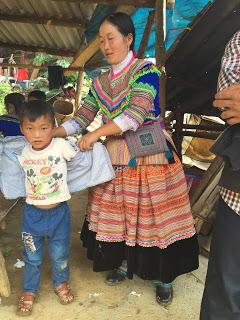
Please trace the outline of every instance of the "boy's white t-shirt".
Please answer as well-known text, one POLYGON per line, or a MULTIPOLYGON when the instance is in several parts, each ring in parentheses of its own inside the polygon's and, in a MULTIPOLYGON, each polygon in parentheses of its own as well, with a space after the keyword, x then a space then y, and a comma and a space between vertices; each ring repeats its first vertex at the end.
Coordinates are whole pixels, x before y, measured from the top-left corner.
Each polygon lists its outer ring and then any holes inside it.
POLYGON ((69 142, 61 138, 53 138, 49 146, 43 150, 34 150, 31 145, 25 146, 20 157, 18 156, 19 161, 25 173, 26 201, 28 204, 39 205, 48 205, 69 200, 71 198, 67 184, 67 168, 66 161, 68 161, 75 156, 76 152, 69 142))

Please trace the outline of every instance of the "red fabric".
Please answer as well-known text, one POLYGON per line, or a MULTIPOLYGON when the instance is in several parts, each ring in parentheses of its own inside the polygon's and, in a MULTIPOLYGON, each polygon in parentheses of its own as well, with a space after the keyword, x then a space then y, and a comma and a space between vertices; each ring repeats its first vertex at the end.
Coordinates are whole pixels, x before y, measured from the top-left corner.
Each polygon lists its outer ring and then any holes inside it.
POLYGON ((26 80, 28 80, 28 70, 26 69, 18 69, 18 71, 17 80, 21 81, 26 80))

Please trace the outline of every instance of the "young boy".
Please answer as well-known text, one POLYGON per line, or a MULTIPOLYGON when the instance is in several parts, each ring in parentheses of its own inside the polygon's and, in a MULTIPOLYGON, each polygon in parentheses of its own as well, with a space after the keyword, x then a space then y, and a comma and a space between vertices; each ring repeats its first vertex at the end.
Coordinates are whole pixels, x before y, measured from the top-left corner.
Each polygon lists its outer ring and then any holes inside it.
POLYGON ((19 118, 18 118, 21 108, 22 104, 24 103, 25 99, 23 95, 19 93, 11 93, 7 95, 6 94, 4 101, 7 113, 8 114, 0 116, 0 133, 3 137, 10 136, 17 136, 22 135, 20 128, 19 118))
POLYGON ((69 276, 69 268, 68 264, 70 232, 71 231, 70 212, 66 201, 70 199, 70 195, 66 180, 67 169, 66 164, 76 153, 72 146, 62 138, 52 138, 54 126, 54 111, 52 106, 45 101, 35 100, 24 104, 20 117, 20 124, 22 132, 29 144, 24 148, 19 160, 25 172, 26 200, 23 218, 22 236, 24 244, 24 259, 25 265, 23 283, 23 292, 19 300, 17 312, 18 315, 30 315, 39 288, 40 276, 40 269, 43 256, 44 238, 48 237, 48 247, 49 253, 52 263, 52 279, 54 284, 55 292, 58 296, 61 304, 68 304, 72 302, 74 297, 68 284, 69 276))

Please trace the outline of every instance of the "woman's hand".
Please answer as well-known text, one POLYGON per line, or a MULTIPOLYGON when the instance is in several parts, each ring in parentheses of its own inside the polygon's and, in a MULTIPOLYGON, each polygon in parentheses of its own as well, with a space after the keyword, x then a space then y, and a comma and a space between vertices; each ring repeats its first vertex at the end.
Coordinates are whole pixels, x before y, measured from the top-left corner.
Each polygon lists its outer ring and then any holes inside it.
POLYGON ((88 151, 93 149, 93 143, 97 142, 99 138, 98 133, 97 135, 96 131, 94 131, 86 134, 80 139, 77 141, 77 145, 78 145, 81 151, 88 151))
POLYGON ((93 143, 97 142, 99 138, 105 136, 109 136, 120 133, 122 132, 120 127, 117 125, 116 125, 114 121, 108 122, 110 123, 105 124, 92 132, 90 132, 86 134, 79 140, 78 140, 77 144, 79 147, 81 151, 85 151, 92 150, 93 146, 93 143))

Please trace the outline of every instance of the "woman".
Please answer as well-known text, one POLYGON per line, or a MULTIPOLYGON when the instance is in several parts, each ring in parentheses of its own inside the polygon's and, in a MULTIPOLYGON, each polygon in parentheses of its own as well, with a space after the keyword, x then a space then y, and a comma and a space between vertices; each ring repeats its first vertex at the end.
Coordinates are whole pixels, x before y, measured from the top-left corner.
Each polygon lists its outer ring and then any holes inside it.
POLYGON ((83 104, 72 119, 56 129, 56 136, 62 136, 82 132, 93 120, 99 109, 103 118, 103 126, 93 132, 85 134, 79 143, 80 149, 84 151, 90 150, 93 144, 102 136, 107 136, 105 144, 115 170, 116 178, 110 182, 95 187, 90 190, 86 221, 83 226, 81 237, 89 258, 93 260, 93 271, 99 271, 111 270, 107 277, 106 282, 111 285, 119 283, 127 277, 132 278, 134 273, 144 279, 153 280, 156 286, 156 299, 161 304, 169 304, 172 299, 172 282, 178 275, 195 270, 198 266, 198 247, 193 220, 190 209, 185 179, 179 159, 173 149, 171 139, 163 127, 162 121, 160 128, 159 87, 159 79, 160 73, 152 63, 136 59, 133 54, 134 48, 135 31, 131 18, 123 13, 117 12, 107 16, 102 22, 99 29, 100 47, 111 68, 94 79, 90 91, 83 104), (162 143, 156 146, 161 152, 147 148, 153 141, 151 130, 153 127, 162 143), (135 144, 135 133, 142 129, 151 128, 140 136, 141 146, 135 144), (142 156, 136 156, 139 151, 147 154, 142 156), (126 269, 121 265, 126 260, 126 269))

